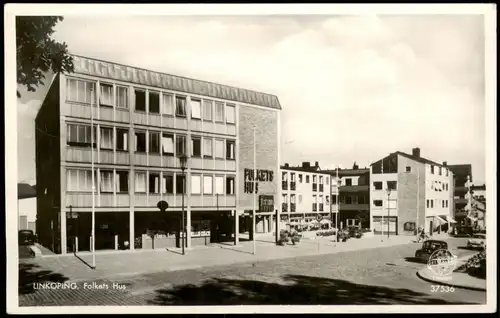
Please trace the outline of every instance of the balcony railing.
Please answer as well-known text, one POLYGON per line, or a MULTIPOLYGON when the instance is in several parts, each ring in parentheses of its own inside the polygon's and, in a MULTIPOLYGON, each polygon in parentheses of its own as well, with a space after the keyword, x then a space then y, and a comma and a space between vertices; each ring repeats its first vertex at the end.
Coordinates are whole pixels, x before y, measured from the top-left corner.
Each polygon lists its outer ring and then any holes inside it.
POLYGON ((282 181, 282 189, 284 190, 288 190, 288 182, 286 181, 282 181))
POLYGON ((315 191, 316 193, 317 189, 317 184, 314 184, 313 182, 312 187, 313 191, 315 191))
POLYGON ((295 189, 296 191, 296 182, 291 182, 290 185, 290 190, 294 191, 295 189))
POLYGON ((295 203, 291 203, 290 206, 290 212, 296 212, 296 204, 295 203))
POLYGON ((321 184, 319 186, 319 191, 322 192, 324 191, 324 186, 325 185, 321 184))
POLYGON ((321 202, 319 205, 319 212, 323 212, 324 210, 324 206, 321 202))
POLYGON ((282 212, 288 212, 288 207, 287 203, 282 203, 282 212))
POLYGON ((317 211, 317 203, 313 203, 313 207, 312 211, 315 212, 317 211))

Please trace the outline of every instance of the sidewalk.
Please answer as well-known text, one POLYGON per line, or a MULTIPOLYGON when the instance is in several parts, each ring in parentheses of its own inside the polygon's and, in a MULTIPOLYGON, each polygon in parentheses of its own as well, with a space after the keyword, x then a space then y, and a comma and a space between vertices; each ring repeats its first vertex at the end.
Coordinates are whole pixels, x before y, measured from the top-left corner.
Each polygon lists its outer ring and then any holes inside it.
POLYGON ((408 244, 412 243, 412 237, 402 236, 389 237, 382 241, 378 238, 368 239, 352 239, 342 243, 334 243, 331 238, 322 238, 318 240, 309 240, 303 239, 298 245, 276 246, 273 237, 258 237, 255 243, 256 255, 253 255, 253 241, 241 242, 239 246, 232 246, 228 244, 214 244, 209 247, 202 246, 186 250, 186 255, 182 255, 180 249, 135 250, 110 253, 102 253, 96 252, 96 269, 91 269, 92 259, 92 254, 88 253, 61 257, 42 257, 30 260, 40 268, 35 270, 45 270, 60 274, 72 281, 78 281, 105 278, 118 278, 158 272, 182 270, 272 260, 343 252, 408 244))
MULTIPOLYGON (((466 273, 458 272, 454 272, 445 279, 441 277, 437 277, 427 266, 417 272, 417 276, 423 280, 440 285, 444 285, 459 288, 480 291, 486 291, 486 279, 481 279, 473 277, 466 273)), ((458 259, 456 268, 458 268, 461 264, 465 263, 470 256, 469 256, 458 259)))

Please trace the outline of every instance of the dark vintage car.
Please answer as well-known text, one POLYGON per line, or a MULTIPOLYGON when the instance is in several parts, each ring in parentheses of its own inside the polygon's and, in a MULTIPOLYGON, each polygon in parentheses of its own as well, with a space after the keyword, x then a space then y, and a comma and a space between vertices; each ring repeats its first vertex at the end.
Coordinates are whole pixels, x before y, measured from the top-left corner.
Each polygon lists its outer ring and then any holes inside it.
POLYGON ((32 230, 20 230, 18 234, 18 237, 19 245, 34 245, 35 241, 35 236, 32 230))
POLYGON ((425 240, 427 241, 423 242, 422 247, 415 252, 415 258, 423 262, 428 262, 431 255, 435 252, 439 250, 443 250, 443 253, 449 252, 447 242, 439 240, 425 240))
POLYGON ((349 237, 357 238, 361 238, 363 234, 361 229, 359 227, 353 226, 351 228, 350 226, 348 230, 349 232, 349 237))

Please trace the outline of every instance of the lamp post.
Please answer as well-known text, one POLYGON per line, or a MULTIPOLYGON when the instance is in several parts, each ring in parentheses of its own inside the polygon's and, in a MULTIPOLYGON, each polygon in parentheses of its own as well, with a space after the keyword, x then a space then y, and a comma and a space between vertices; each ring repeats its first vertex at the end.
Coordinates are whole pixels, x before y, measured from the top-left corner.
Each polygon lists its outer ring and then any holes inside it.
POLYGON ((186 181, 185 172, 187 165, 188 158, 185 154, 181 154, 183 155, 179 156, 180 164, 183 178, 183 182, 182 203, 182 214, 181 218, 182 218, 181 222, 182 240, 182 255, 185 255, 185 240, 186 232, 184 220, 185 216, 184 205, 184 198, 186 190, 186 181))
POLYGON ((388 221, 387 230, 387 236, 389 239, 390 234, 389 230, 390 222, 390 199, 391 189, 389 188, 387 188, 387 194, 388 198, 387 203, 387 223, 388 221))

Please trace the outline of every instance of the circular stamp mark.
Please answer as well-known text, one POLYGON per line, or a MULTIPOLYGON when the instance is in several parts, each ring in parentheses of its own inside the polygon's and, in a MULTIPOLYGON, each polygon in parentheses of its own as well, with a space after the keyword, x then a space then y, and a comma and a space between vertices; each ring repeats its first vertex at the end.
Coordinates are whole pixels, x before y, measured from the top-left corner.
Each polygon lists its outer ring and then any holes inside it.
POLYGON ((452 254, 449 250, 444 249, 440 249, 433 252, 430 256, 427 264, 427 268, 434 274, 433 278, 439 280, 451 280, 451 275, 455 269, 457 264, 457 256, 452 254))

